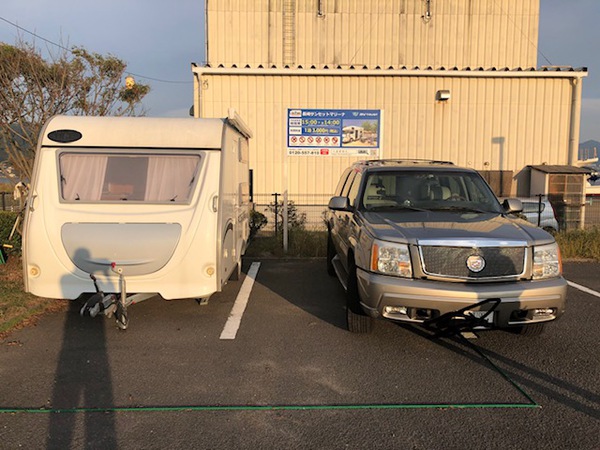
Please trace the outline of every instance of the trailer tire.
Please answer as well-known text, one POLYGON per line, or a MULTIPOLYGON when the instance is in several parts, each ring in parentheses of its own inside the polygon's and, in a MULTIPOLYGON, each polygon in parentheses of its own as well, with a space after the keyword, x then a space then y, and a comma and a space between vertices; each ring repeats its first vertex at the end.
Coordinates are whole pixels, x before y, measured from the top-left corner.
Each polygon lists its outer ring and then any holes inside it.
POLYGON ((232 272, 229 279, 231 281, 239 281, 241 277, 241 261, 240 263, 236 263, 236 266, 232 272))

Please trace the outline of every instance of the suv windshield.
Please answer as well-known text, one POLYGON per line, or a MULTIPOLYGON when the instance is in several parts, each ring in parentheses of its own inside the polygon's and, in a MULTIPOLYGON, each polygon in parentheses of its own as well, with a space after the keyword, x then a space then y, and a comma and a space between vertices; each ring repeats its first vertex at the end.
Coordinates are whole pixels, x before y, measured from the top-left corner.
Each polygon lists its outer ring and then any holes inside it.
POLYGON ((388 172, 380 171, 369 174, 362 197, 361 208, 365 210, 398 209, 452 210, 501 213, 502 209, 497 199, 482 177, 476 173, 460 171, 428 171, 408 170, 388 172))

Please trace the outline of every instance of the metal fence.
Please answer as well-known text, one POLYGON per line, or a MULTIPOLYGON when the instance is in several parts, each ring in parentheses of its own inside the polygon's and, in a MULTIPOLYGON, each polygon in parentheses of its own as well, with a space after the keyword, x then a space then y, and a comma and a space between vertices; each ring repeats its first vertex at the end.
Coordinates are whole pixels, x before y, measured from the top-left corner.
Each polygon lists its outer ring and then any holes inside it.
MULTIPOLYGON (((588 195, 585 200, 579 195, 570 196, 566 195, 558 196, 551 196, 547 198, 542 196, 542 200, 549 200, 553 210, 538 212, 537 208, 528 211, 527 217, 533 224, 547 224, 548 214, 556 219, 558 230, 562 231, 586 228, 600 227, 600 195, 592 196, 588 195)), ((299 226, 309 230, 326 230, 324 218, 331 195, 315 194, 288 194, 288 220, 291 227, 299 226)), ((272 194, 254 194, 254 209, 267 217, 267 223, 262 232, 274 232, 281 229, 283 216, 283 193, 274 193, 272 194)), ((537 204, 538 198, 529 199, 537 204)))
MULTIPOLYGON (((326 230, 325 219, 324 215, 327 210, 327 205, 331 196, 322 194, 288 194, 288 223, 291 228, 297 227, 309 230, 326 230)), ((281 192, 271 194, 253 194, 254 210, 264 215, 267 219, 267 224, 262 228, 262 232, 275 232, 281 229, 284 215, 284 196, 281 192)))
POLYGON ((586 228, 600 227, 600 195, 588 195, 585 200, 584 209, 585 213, 584 226, 586 228))
POLYGON ((5 211, 12 211, 17 212, 21 210, 23 206, 24 199, 22 198, 15 200, 13 192, 0 192, 0 210, 5 211))

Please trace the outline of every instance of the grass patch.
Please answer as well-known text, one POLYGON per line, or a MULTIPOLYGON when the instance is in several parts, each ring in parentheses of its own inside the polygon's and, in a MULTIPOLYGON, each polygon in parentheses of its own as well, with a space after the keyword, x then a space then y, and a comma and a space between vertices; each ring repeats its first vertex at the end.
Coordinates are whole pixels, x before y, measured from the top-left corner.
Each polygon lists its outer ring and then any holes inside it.
POLYGON ((283 237, 281 232, 277 236, 271 235, 258 235, 253 238, 246 252, 246 256, 251 257, 326 257, 327 231, 312 231, 296 229, 292 229, 289 233, 288 250, 287 254, 283 252, 283 237))
POLYGON ((44 314, 48 312, 58 311, 67 309, 68 304, 68 300, 51 300, 40 298, 24 292, 23 287, 21 262, 19 258, 15 257, 10 257, 5 264, 0 265, 0 340, 5 339, 11 331, 34 323, 44 314))
POLYGON ((576 230, 564 231, 554 234, 554 236, 561 250, 562 257, 565 259, 590 259, 600 261, 600 228, 593 228, 585 230, 576 230))

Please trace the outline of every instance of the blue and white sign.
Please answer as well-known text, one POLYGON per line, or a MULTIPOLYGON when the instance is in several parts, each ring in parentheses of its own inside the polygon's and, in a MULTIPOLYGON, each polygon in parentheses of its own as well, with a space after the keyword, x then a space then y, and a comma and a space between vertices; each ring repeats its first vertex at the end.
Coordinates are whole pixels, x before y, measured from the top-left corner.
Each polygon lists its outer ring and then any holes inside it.
POLYGON ((289 156, 361 156, 378 157, 380 148, 381 124, 381 110, 348 110, 326 109, 288 109, 287 120, 287 151, 289 156))

